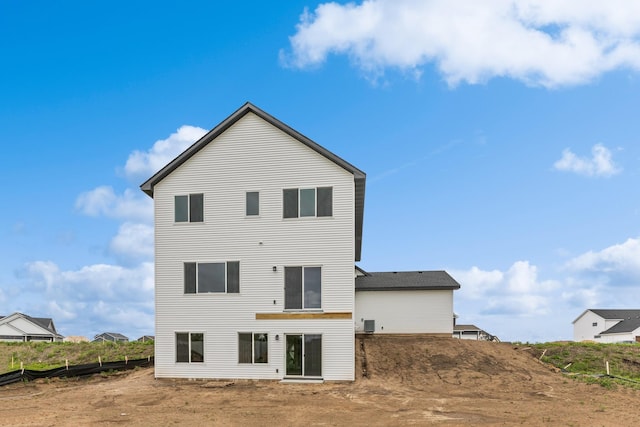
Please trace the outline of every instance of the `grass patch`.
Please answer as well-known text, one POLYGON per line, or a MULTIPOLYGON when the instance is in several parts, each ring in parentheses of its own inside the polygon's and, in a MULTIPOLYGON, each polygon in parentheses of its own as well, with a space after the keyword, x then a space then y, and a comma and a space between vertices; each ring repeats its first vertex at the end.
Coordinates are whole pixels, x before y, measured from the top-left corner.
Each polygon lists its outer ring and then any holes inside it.
POLYGON ((92 363, 97 363, 100 358, 104 362, 124 361, 126 356, 129 360, 146 358, 154 355, 154 341, 139 342, 135 341, 126 343, 93 343, 89 342, 75 343, 58 342, 54 343, 38 342, 0 342, 0 374, 19 369, 22 362, 25 369, 38 370, 46 370, 65 366, 67 359, 70 366, 92 363))
POLYGON ((640 389, 640 344, 615 344, 572 342, 554 342, 548 343, 528 344, 536 357, 569 373, 580 374, 575 377, 587 382, 598 384, 607 389, 614 388, 618 385, 640 389), (632 381, 626 381, 604 376, 606 372, 606 361, 609 362, 610 375, 625 378, 632 381))

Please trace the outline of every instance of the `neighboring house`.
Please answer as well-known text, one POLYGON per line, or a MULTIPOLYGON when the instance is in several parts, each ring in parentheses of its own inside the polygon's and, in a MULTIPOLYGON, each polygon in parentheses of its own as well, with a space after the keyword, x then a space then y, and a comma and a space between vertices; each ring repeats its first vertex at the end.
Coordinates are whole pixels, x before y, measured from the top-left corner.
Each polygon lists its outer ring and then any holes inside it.
POLYGON ((463 339, 467 340, 471 340, 490 341, 499 342, 499 339, 495 336, 490 334, 478 327, 474 325, 467 325, 461 324, 459 325, 454 325, 452 334, 453 338, 463 339))
POLYGON ((136 340, 137 342, 141 342, 154 341, 155 339, 155 337, 150 335, 144 335, 136 340))
POLYGON ((109 332, 105 332, 94 336, 93 342, 127 342, 129 341, 128 337, 125 336, 119 333, 109 332))
MULTIPOLYGON (((358 290, 354 273, 355 262, 360 260, 364 206, 365 175, 362 171, 248 102, 140 186, 154 201, 155 239, 155 377, 335 380, 353 380, 355 369, 355 327, 361 327, 359 314, 362 310, 387 331, 413 327, 407 319, 396 320, 387 313, 370 313, 368 305, 381 306, 377 298, 366 298, 367 288, 358 290), (356 306, 362 298, 362 309, 356 306)), ((430 289, 434 298, 440 298, 451 323, 451 292, 454 281, 449 277, 447 289, 430 289)), ((423 281, 413 282, 413 272, 401 276, 412 292, 422 293, 423 281)), ((437 323, 433 332, 451 334, 451 324, 442 327, 437 323)), ((371 293, 393 295, 395 290, 379 288, 371 293)), ((419 300, 425 308, 435 307, 421 296, 419 300)), ((395 314, 403 314, 403 308, 396 306, 395 314)), ((427 317, 418 317, 417 323, 428 321, 427 317)), ((421 325, 415 330, 426 331, 430 329, 421 325)))
POLYGON ((367 272, 357 267, 355 283, 355 332, 376 333, 418 333, 451 336, 453 328, 453 291, 460 288, 460 284, 444 271, 385 272, 381 273, 367 272))
POLYGON ((624 342, 640 342, 640 309, 587 309, 573 321, 574 333, 574 341, 591 341, 607 343, 624 342))
POLYGON ((54 342, 63 341, 63 336, 57 333, 53 320, 50 318, 36 318, 17 312, 7 316, 0 316, 0 341, 41 341, 54 342))
POLYGON ((83 336, 67 336, 64 338, 64 342, 78 343, 85 342, 89 342, 89 340, 87 337, 83 336))

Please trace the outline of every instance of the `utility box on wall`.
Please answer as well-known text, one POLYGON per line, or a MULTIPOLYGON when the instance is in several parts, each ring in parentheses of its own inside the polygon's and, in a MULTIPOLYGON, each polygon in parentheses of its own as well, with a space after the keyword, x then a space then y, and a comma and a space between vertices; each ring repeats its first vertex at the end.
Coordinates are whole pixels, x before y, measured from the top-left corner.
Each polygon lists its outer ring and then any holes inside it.
POLYGON ((367 333, 374 333, 375 331, 375 320, 364 320, 364 332, 367 333))

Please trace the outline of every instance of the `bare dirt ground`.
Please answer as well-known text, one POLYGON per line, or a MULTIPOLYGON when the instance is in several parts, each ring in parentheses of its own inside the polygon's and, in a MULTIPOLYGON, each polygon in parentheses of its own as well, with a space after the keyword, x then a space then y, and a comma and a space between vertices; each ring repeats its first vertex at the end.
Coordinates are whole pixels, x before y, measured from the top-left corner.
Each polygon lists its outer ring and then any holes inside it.
POLYGON ((0 388, 0 425, 25 426, 74 425, 132 425, 137 426, 200 425, 338 425, 361 426, 392 425, 487 425, 634 426, 640 422, 640 391, 619 386, 612 390, 574 380, 539 362, 525 349, 506 344, 435 338, 370 336, 356 341, 356 379, 355 383, 283 384, 278 382, 154 380, 152 368, 85 379, 68 379, 16 384, 0 388))

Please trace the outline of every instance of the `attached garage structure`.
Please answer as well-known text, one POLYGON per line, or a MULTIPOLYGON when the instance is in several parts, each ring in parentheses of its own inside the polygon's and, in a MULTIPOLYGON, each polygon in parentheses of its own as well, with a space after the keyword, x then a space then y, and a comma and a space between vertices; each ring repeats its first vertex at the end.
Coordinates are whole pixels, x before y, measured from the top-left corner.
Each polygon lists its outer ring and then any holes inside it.
POLYGON ((379 272, 366 272, 357 268, 355 286, 355 333, 400 334, 424 334, 439 335, 451 337, 453 330, 453 291, 461 287, 446 271, 379 272))

